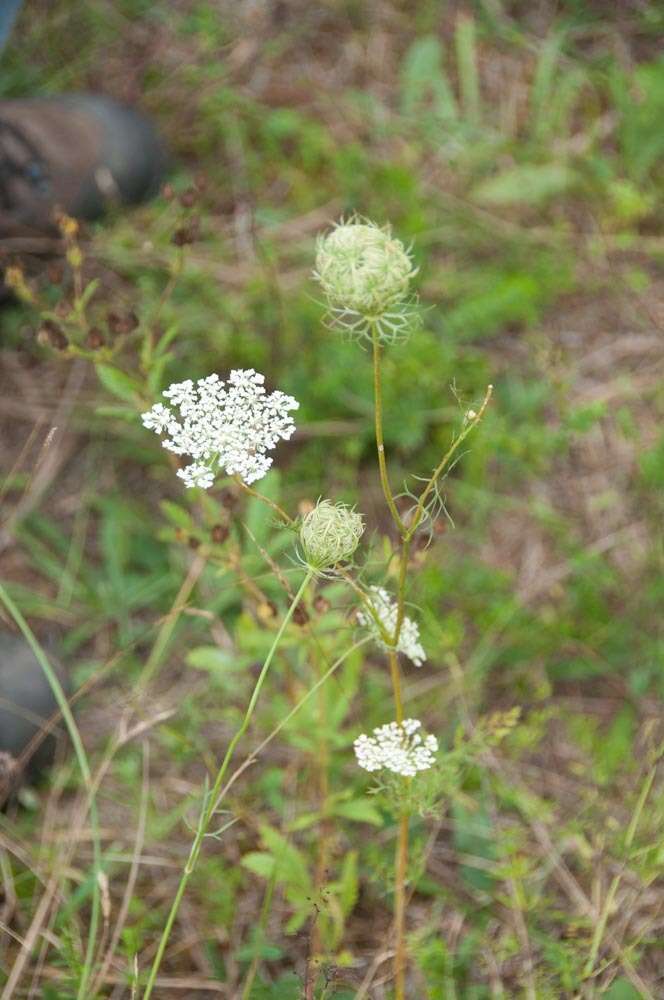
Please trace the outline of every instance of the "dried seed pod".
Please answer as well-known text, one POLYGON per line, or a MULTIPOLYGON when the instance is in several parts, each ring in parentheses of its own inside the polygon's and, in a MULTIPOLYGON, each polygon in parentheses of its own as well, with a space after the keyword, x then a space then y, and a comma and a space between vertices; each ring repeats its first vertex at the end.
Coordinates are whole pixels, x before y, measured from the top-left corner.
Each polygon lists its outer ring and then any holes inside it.
POLYGON ((56 350, 65 350, 69 343, 67 338, 61 328, 51 320, 45 320, 37 332, 37 340, 43 346, 48 346, 56 350))
POLYGON ((176 229, 171 239, 172 244, 180 247, 194 243, 200 236, 200 220, 198 216, 192 216, 186 223, 176 229))
POLYGON ((303 604, 300 602, 295 608, 293 612, 292 619, 295 624, 299 626, 307 625, 310 620, 309 614, 303 604))
POLYGON ((86 338, 86 344, 89 349, 93 350, 97 350, 103 347, 105 342, 101 330, 97 327, 91 327, 86 338))
POLYGON ((228 526, 221 524, 215 524, 211 530, 211 538, 213 543, 220 545, 224 543, 228 538, 230 533, 228 526))
POLYGON ((183 208, 190 208, 194 206, 198 199, 198 193, 194 187, 190 187, 181 194, 178 199, 183 208))

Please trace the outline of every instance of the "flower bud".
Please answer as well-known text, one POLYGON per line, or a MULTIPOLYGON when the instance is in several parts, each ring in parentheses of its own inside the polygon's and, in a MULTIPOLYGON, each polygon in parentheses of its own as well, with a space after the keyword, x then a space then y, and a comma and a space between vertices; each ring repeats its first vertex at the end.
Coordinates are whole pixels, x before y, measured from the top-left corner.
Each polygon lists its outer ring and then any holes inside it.
POLYGON ((318 239, 315 277, 320 283, 331 307, 357 313, 365 317, 379 317, 407 297, 410 279, 416 272, 409 254, 401 242, 392 236, 390 227, 382 228, 371 222, 354 218, 339 224, 328 234, 318 239))
POLYGON ((351 558, 357 548, 364 529, 362 516, 343 503, 334 504, 328 499, 320 501, 303 519, 300 530, 300 541, 306 563, 310 566, 320 570, 330 568, 351 558))

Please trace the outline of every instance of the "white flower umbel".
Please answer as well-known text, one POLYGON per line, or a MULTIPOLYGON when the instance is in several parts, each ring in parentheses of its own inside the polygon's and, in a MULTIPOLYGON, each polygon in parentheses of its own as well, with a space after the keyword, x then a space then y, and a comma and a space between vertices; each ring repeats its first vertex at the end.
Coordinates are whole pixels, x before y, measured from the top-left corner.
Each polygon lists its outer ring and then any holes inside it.
POLYGON ((348 561, 353 555, 357 548, 364 529, 362 516, 350 507, 342 503, 333 504, 329 499, 319 500, 316 505, 303 519, 300 530, 300 542, 302 550, 303 560, 306 564, 319 571, 331 568, 340 563, 348 561))
POLYGON ((410 281, 417 271, 408 252, 401 241, 393 237, 389 225, 382 228, 370 221, 354 217, 346 221, 342 220, 330 233, 319 237, 317 245, 315 277, 324 291, 330 311, 329 317, 332 324, 359 336, 367 336, 373 326, 377 329, 383 342, 393 342, 405 334, 416 315, 409 293, 410 281))
POLYGON ((431 768, 435 762, 434 754, 438 749, 438 742, 435 736, 420 733, 421 721, 414 719, 406 719, 402 723, 394 722, 373 729, 373 736, 361 735, 354 741, 354 750, 359 766, 371 773, 383 769, 405 777, 413 777, 416 773, 431 768))
MULTIPOLYGON (((419 627, 411 618, 404 616, 401 627, 398 641, 395 648, 386 643, 373 616, 366 610, 360 609, 357 614, 359 623, 368 628, 376 642, 384 649, 394 648, 409 658, 417 666, 421 666, 426 661, 426 654, 420 642, 419 627)), ((374 586, 370 588, 369 599, 374 610, 384 629, 389 635, 393 635, 396 627, 398 612, 397 602, 392 599, 387 591, 380 587, 374 586)))
POLYGON ((262 478, 272 465, 272 459, 267 453, 281 440, 288 440, 296 429, 289 412, 298 408, 299 404, 295 399, 279 391, 267 394, 264 385, 265 377, 252 369, 246 370, 232 370, 226 383, 216 373, 197 381, 188 380, 173 384, 162 394, 172 406, 158 403, 141 416, 144 426, 160 434, 169 434, 162 446, 176 454, 191 457, 192 463, 177 473, 188 487, 209 488, 213 483, 216 470, 223 470, 229 475, 239 475, 247 485, 262 478))

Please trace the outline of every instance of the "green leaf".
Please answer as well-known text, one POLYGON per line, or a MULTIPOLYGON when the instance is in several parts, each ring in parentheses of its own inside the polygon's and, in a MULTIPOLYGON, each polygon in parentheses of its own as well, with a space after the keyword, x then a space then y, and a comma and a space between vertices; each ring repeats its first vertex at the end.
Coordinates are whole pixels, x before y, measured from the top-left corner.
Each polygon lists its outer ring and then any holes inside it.
POLYGON ((168 519, 178 527, 182 528, 187 531, 190 531, 192 527, 192 518, 188 511, 179 505, 167 500, 163 500, 160 504, 161 509, 168 519))
POLYGON ((95 408, 94 413, 99 417, 122 420, 128 423, 135 423, 136 419, 136 410, 134 406, 130 407, 123 407, 115 405, 102 405, 95 408))
POLYGON ((358 799, 348 802, 337 803, 333 808, 333 814, 357 822, 362 822, 371 824, 380 827, 383 825, 383 819, 380 813, 371 802, 366 799, 358 799))
POLYGON ((358 852, 353 850, 348 852, 344 858, 339 885, 339 899, 344 917, 348 916, 357 902, 359 891, 358 868, 357 860, 358 858, 358 852))
POLYGON ((246 667, 247 657, 240 656, 235 652, 224 650, 214 646, 201 646, 190 651, 186 657, 186 661, 189 666, 214 674, 236 672, 246 667))
POLYGON ((428 35, 414 41, 404 59, 401 72, 401 101, 402 113, 409 118, 420 114, 423 108, 431 108, 436 118, 449 121, 457 118, 457 107, 452 90, 443 68, 443 48, 438 38, 433 35, 428 35))
POLYGON ((488 204, 499 205, 521 204, 530 205, 539 205, 566 192, 573 186, 577 179, 575 171, 565 164, 550 163, 541 165, 525 164, 508 169, 476 186, 472 193, 473 198, 488 204))
POLYGON ((307 867, 307 858, 293 844, 277 831, 268 826, 262 826, 261 831, 262 839, 276 863, 276 874, 277 880, 311 895, 313 890, 307 867))
POLYGON ((96 367, 97 374, 103 386, 114 395, 128 402, 135 402, 140 388, 137 382, 127 374, 119 369, 107 364, 98 364, 96 367))
POLYGON ((250 852, 242 858, 241 862, 242 866, 262 878, 267 879, 272 878, 275 868, 275 860, 272 855, 264 852, 250 852))
POLYGON ((613 982, 609 988, 603 995, 606 1000, 639 1000, 642 994, 624 977, 620 977, 613 982))

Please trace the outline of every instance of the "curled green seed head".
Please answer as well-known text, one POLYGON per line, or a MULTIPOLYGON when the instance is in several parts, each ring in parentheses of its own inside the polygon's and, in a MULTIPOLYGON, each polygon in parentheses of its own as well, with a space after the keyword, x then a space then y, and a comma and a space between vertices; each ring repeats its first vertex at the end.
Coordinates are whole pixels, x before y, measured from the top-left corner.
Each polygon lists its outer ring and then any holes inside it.
POLYGON ((351 558, 356 550, 364 530, 363 517, 344 503, 333 504, 330 500, 320 500, 303 519, 300 529, 300 541, 304 558, 307 564, 319 570, 328 569, 351 558))

